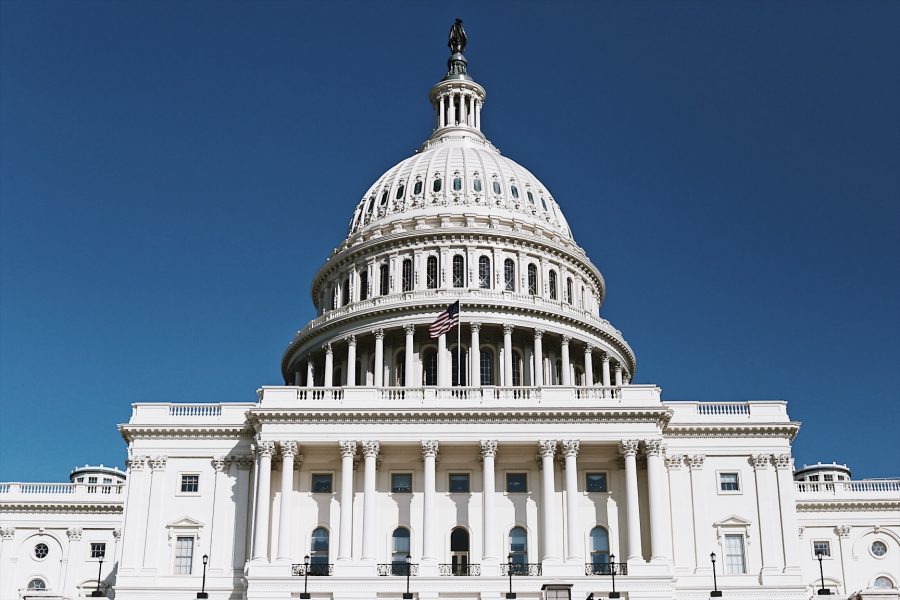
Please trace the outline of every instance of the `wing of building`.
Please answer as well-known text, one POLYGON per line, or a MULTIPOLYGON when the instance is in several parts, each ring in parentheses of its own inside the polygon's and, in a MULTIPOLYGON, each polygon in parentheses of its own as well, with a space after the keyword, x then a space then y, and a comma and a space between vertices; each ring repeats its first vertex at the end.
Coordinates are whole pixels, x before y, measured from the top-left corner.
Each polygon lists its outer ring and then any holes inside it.
POLYGON ((311 282, 317 316, 297 332, 281 360, 284 386, 261 388, 255 403, 135 404, 130 421, 119 428, 128 446, 127 484, 116 471, 107 483, 102 468, 73 473, 72 484, 0 483, 0 598, 75 598, 98 593, 120 599, 194 598, 355 600, 400 599, 497 600, 511 593, 528 600, 620 597, 649 600, 709 598, 714 591, 733 599, 797 600, 819 595, 821 588, 843 598, 897 598, 900 579, 900 480, 852 480, 847 467, 823 464, 793 472, 791 444, 799 429, 782 401, 718 402, 663 402, 659 387, 636 380, 637 359, 620 331, 600 315, 607 289, 602 275, 573 238, 557 197, 529 170, 501 154, 481 131, 486 91, 468 73, 462 25, 453 28, 447 74, 430 91, 435 130, 416 152, 379 177, 353 207, 347 236, 311 282), (459 300, 459 323, 432 339, 430 325, 459 300))

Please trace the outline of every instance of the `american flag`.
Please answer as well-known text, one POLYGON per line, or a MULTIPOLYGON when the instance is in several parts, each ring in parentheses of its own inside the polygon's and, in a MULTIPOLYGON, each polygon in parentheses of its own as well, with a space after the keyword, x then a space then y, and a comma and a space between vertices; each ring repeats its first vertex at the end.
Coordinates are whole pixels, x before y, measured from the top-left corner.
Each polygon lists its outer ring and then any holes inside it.
POLYGON ((456 302, 448 306, 446 310, 442 312, 430 326, 429 331, 431 338, 437 338, 451 329, 459 322, 460 302, 456 302))

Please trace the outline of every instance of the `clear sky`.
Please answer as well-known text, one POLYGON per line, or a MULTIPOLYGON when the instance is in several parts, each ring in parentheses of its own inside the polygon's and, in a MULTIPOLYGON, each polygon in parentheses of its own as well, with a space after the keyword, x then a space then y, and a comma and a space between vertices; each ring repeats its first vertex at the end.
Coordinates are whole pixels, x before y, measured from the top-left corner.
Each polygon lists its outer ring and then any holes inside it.
POLYGON ((488 90, 483 129, 499 149, 531 170, 553 191, 580 243, 605 276, 609 294, 601 313, 621 330, 638 355, 637 382, 659 384, 665 399, 787 399, 791 417, 804 423, 793 448, 798 465, 819 460, 848 462, 856 476, 900 476, 897 435, 900 418, 900 41, 900 2, 329 2, 3 2, 0 12, 0 480, 63 481, 76 463, 123 464, 127 450, 115 427, 129 418, 131 402, 253 401, 259 385, 280 383, 279 360, 293 333, 314 315, 309 293, 310 278, 344 236, 356 203, 379 174, 414 151, 432 130, 427 91, 446 71, 446 34, 455 16, 466 22, 470 71, 488 90))

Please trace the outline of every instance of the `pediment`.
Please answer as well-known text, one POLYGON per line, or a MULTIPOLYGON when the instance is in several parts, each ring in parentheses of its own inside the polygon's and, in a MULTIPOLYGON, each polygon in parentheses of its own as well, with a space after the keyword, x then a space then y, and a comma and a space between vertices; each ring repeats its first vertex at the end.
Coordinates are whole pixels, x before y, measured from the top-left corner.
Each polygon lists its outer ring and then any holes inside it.
POLYGON ((185 516, 171 522, 166 525, 167 528, 189 528, 196 529, 204 527, 204 524, 201 522, 186 516, 185 516))
POLYGON ((747 527, 752 523, 736 515, 732 515, 712 524, 716 527, 747 527))

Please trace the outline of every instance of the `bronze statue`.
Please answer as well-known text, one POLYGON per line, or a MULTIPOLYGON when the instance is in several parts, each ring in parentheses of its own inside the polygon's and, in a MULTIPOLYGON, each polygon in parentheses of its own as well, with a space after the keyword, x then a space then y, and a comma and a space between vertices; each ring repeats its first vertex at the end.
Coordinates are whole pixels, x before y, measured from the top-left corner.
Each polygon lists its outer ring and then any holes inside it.
POLYGON ((462 21, 457 18, 450 31, 448 45, 452 53, 462 53, 465 49, 467 41, 467 37, 462 25, 462 21))

